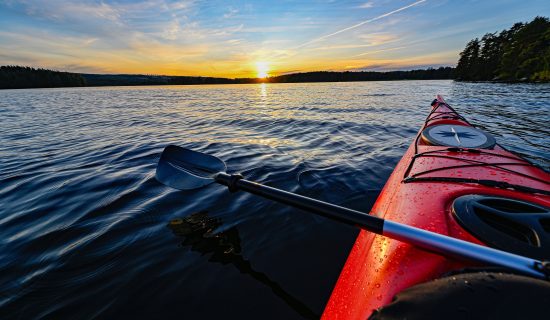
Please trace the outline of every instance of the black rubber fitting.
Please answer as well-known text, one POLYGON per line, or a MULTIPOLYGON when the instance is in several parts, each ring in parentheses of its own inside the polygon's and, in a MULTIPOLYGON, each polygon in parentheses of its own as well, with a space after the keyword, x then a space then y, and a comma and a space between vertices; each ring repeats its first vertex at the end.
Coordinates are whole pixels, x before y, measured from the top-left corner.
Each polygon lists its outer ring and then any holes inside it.
POLYGON ((545 261, 538 262, 536 263, 535 268, 540 271, 544 273, 549 281, 550 279, 550 261, 544 260, 545 261))
POLYGON ((228 185, 227 185, 230 192, 233 193, 238 191, 239 189, 237 185, 238 180, 245 178, 240 174, 232 174, 229 181, 228 185))

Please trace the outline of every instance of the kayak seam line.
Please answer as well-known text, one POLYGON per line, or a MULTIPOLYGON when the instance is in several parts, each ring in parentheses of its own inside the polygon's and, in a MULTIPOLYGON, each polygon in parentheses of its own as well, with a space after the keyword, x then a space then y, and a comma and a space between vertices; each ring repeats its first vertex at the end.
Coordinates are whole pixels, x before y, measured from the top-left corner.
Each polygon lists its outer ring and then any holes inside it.
POLYGON ((484 179, 453 178, 451 177, 407 177, 402 181, 403 183, 424 182, 434 181, 437 182, 445 182, 468 183, 472 183, 482 185, 482 186, 493 187, 501 189, 512 189, 523 192, 530 193, 537 193, 546 195, 550 195, 550 191, 543 190, 520 185, 511 184, 506 182, 484 179))

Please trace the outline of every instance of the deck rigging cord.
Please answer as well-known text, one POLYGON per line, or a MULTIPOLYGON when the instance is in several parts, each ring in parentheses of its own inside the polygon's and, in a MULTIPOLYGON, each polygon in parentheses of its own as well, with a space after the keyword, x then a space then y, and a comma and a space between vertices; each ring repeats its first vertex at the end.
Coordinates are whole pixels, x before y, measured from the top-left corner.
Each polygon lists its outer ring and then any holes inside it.
MULTIPOLYGON (((470 183, 479 184, 485 186, 506 189, 511 189, 528 193, 536 193, 550 195, 550 191, 499 181, 487 179, 462 178, 454 177, 419 177, 419 176, 439 171, 443 171, 449 169, 455 169, 477 167, 490 167, 549 185, 550 182, 503 166, 527 166, 542 169, 541 167, 516 155, 513 157, 483 150, 475 149, 453 147, 423 152, 418 151, 421 134, 416 137, 414 144, 414 154, 404 174, 403 183, 420 182, 426 182, 430 181, 437 182, 470 183), (410 175, 416 160, 423 157, 433 157, 461 161, 469 164, 449 166, 444 166, 415 173, 410 175), (484 155, 515 160, 519 162, 497 162, 493 163, 444 154, 446 155, 440 155, 436 153, 455 152, 461 154, 475 154, 484 155)), ((473 127, 474 126, 461 116, 449 105, 436 99, 432 102, 432 106, 437 105, 432 110, 425 121, 421 131, 426 129, 429 123, 436 120, 460 120, 473 127), (445 106, 452 111, 438 111, 439 106, 445 106)), ((507 151, 510 151, 499 145, 497 145, 507 151)))

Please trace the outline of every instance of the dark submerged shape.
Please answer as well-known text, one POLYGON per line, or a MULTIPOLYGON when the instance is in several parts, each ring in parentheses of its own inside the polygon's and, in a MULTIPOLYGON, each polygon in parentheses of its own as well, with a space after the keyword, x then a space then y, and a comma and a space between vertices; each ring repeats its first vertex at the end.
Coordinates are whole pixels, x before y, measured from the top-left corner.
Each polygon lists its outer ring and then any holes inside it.
POLYGON ((2 119, 0 169, 0 226, 3 242, 0 287, 1 319, 86 319, 90 314, 100 318, 240 318, 245 311, 253 318, 296 319, 301 317, 268 287, 232 266, 209 261, 210 257, 181 244, 184 239, 175 236, 167 226, 169 221, 203 210, 224 223, 214 234, 238 227, 243 258, 315 312, 321 313, 359 230, 242 193, 232 194, 214 184, 195 191, 176 192, 155 182, 154 171, 160 154, 167 143, 179 144, 220 157, 244 175, 277 187, 368 213, 384 183, 426 116, 426 107, 434 91, 449 92, 456 105, 476 104, 463 113, 508 146, 548 168, 548 122, 547 103, 550 93, 549 85, 470 83, 453 83, 449 81, 401 81, 267 86, 267 102, 256 86, 154 87, 35 90, 0 90, 2 119), (281 112, 266 115, 266 105, 281 112), (402 107, 399 101, 409 101, 411 108, 402 107), (514 131, 507 126, 513 117, 514 131))
POLYGON ((320 315, 311 310, 308 306, 286 291, 281 285, 274 281, 266 274, 255 270, 252 266, 251 262, 243 257, 241 253, 241 241, 238 228, 234 227, 224 231, 216 232, 216 229, 223 225, 223 221, 218 218, 211 218, 206 211, 201 211, 182 218, 174 219, 167 225, 174 234, 182 239, 181 245, 204 255, 210 255, 208 261, 225 265, 229 264, 235 266, 239 272, 249 275, 260 283, 264 284, 272 290, 274 294, 280 298, 304 318, 309 319, 318 319, 320 315))
POLYGON ((539 261, 522 256, 482 246, 469 242, 411 226, 401 223, 383 219, 376 216, 296 194, 246 180, 239 174, 228 174, 222 171, 215 172, 216 168, 225 169, 225 164, 218 158, 176 146, 171 145, 166 147, 161 156, 157 168, 157 177, 158 181, 168 186, 185 190, 199 188, 214 181, 220 184, 227 186, 230 192, 241 190, 318 215, 359 227, 364 230, 406 243, 410 244, 427 251, 454 258, 497 266, 535 277, 545 279, 550 276, 550 270, 540 267, 544 265, 539 261))

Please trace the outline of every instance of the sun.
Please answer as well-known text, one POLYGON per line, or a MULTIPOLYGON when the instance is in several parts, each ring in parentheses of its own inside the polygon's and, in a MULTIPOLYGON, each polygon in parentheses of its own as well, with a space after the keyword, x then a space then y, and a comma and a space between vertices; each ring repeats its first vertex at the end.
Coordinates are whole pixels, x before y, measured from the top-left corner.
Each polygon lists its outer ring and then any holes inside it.
POLYGON ((269 69, 269 65, 268 63, 263 61, 258 61, 260 62, 256 62, 257 72, 257 77, 260 78, 266 78, 270 75, 268 73, 269 69))

